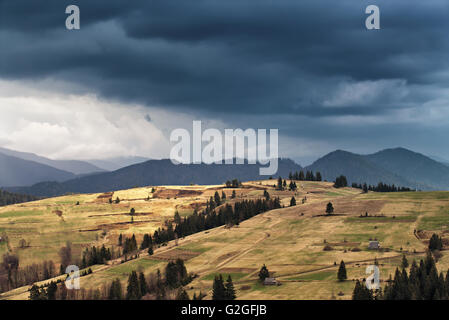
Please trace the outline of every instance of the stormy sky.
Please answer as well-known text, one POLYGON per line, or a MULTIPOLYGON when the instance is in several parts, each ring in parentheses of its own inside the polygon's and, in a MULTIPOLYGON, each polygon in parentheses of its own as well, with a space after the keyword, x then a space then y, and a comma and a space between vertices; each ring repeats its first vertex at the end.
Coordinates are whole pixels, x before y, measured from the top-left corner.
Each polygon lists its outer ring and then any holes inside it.
POLYGON ((77 0, 0 0, 0 146, 38 153, 49 157, 85 159, 129 155, 138 155, 156 158, 168 157, 170 132, 175 128, 191 129, 192 120, 202 120, 205 127, 226 128, 279 128, 280 156, 293 158, 304 165, 335 149, 364 153, 400 146, 427 154, 449 159, 448 137, 449 131, 449 1, 445 0, 341 0, 337 1, 313 0, 161 0, 155 1, 77 0), (79 5, 81 13, 81 30, 68 31, 65 27, 65 8, 71 4, 79 5), (365 8, 372 3, 380 8, 381 30, 367 30, 365 8))

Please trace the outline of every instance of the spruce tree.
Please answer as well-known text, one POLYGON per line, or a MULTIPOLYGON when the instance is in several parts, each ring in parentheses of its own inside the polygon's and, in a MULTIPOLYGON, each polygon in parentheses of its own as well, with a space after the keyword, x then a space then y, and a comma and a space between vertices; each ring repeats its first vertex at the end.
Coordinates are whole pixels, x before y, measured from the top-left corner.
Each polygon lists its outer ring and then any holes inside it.
POLYGON ((148 292, 146 280, 144 275, 143 272, 140 272, 139 277, 139 283, 141 296, 143 296, 148 292))
POLYGON ((294 196, 293 195, 290 201, 290 206, 296 206, 296 200, 294 196))
POLYGON ((326 207, 326 213, 327 215, 331 215, 334 211, 334 210, 333 206, 331 202, 329 202, 326 207))
POLYGON ((234 300, 236 299, 236 295, 234 287, 231 276, 229 274, 225 285, 225 292, 226 300, 234 300))
POLYGON ((214 199, 216 206, 220 206, 221 204, 221 199, 218 193, 218 191, 216 191, 214 195, 214 199))
POLYGON ((221 273, 219 276, 215 276, 213 287, 213 293, 212 300, 225 300, 226 298, 226 292, 221 273))
POLYGON ((56 294, 58 287, 57 289, 57 284, 54 282, 52 280, 47 290, 47 296, 48 300, 56 300, 56 294))
POLYGON ((408 268, 409 264, 407 259, 405 255, 403 255, 401 263, 401 268, 404 269, 408 268))
POLYGON ((139 282, 137 274, 134 270, 129 277, 128 282, 126 299, 129 300, 140 300, 141 298, 141 294, 139 282))
POLYGON ((340 264, 338 272, 337 277, 339 281, 343 281, 347 279, 347 274, 344 261, 342 260, 340 264))
POLYGON ((277 189, 279 190, 283 190, 283 181, 281 177, 278 178, 277 189))
POLYGON ((119 279, 117 277, 111 284, 109 291, 108 299, 111 300, 122 300, 123 296, 121 283, 119 279))

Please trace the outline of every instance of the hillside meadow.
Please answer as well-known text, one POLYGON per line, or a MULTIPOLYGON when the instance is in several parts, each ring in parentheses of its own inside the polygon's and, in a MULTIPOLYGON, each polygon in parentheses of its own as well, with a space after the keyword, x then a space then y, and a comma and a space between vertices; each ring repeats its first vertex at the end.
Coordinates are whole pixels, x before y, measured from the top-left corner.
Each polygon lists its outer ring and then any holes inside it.
MULTIPOLYGON (((0 233, 8 236, 8 242, 0 242, 0 255, 10 250, 19 256, 21 266, 50 259, 59 264, 59 250, 69 240, 72 244, 74 257, 80 256, 82 249, 96 244, 117 248, 119 233, 128 236, 135 234, 139 245, 145 233, 152 233, 173 217, 176 210, 183 217, 205 207, 206 201, 217 191, 226 193, 228 203, 241 200, 262 198, 266 189, 272 198, 278 196, 285 207, 263 213, 230 228, 224 226, 191 235, 155 249, 152 257, 142 251, 137 259, 122 263, 120 259, 92 267, 93 273, 80 279, 82 288, 87 289, 103 288, 116 278, 120 279, 124 288, 130 273, 134 270, 148 274, 164 269, 168 261, 178 258, 185 259, 187 270, 198 276, 185 288, 190 296, 201 291, 210 299, 213 280, 216 274, 231 275, 237 290, 237 299, 350 299, 355 280, 367 277, 365 270, 376 259, 379 265, 382 281, 386 280, 400 264, 403 254, 410 261, 424 257, 431 234, 438 233, 445 239, 449 231, 449 192, 430 192, 364 193, 356 188, 333 188, 333 183, 297 181, 297 191, 276 191, 274 180, 245 182, 241 188, 232 189, 222 186, 175 186, 138 188, 105 194, 71 195, 0 208, 0 233), (264 263, 281 286, 263 286, 258 280, 258 271, 264 263), (347 281, 339 282, 336 277, 340 260, 345 260, 348 277, 347 281), (369 240, 378 240, 382 250, 369 250, 369 240), (334 213, 329 216, 324 215, 328 201, 333 204, 334 213), (20 248, 22 238, 29 243, 28 247, 20 248), (289 206, 292 195, 296 198, 296 206, 289 206), (230 199, 233 189, 236 193, 236 199, 230 199), (136 210, 134 216, 129 215, 132 207, 136 210), (114 203, 118 196, 120 203, 114 203)), ((1 299, 28 299, 28 285, 0 295, 1 299)), ((446 271, 449 267, 449 255, 444 249, 437 265, 439 270, 446 271)))

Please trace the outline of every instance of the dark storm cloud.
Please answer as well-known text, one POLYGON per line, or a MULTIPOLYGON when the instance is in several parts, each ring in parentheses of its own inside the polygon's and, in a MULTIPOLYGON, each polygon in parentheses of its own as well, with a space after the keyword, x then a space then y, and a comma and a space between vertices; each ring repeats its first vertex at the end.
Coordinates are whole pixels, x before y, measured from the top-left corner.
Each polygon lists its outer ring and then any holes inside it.
POLYGON ((364 27, 366 1, 210 1, 49 1, 0 1, 1 15, 1 42, 7 47, 1 54, 0 75, 11 78, 52 76, 85 83, 107 96, 172 107, 195 109, 225 109, 232 112, 279 112, 316 116, 346 114, 367 114, 383 112, 382 104, 391 104, 391 96, 385 95, 385 101, 373 101, 374 110, 358 107, 359 101, 347 101, 348 107, 341 110, 323 108, 324 101, 344 82, 391 79, 404 79, 408 85, 432 83, 434 74, 443 69, 448 70, 448 3, 444 1, 399 1, 376 1, 381 9, 381 31, 367 31, 364 27), (69 4, 79 4, 81 11, 81 30, 71 32, 64 30, 65 8, 69 4))

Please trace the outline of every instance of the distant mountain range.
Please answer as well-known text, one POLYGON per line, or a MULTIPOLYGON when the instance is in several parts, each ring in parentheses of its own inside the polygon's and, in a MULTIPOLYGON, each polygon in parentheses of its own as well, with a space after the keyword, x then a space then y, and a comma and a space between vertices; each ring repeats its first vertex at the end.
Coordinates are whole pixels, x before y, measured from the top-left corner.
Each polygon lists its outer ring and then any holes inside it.
MULTIPOLYGON (((70 192, 81 193, 89 193, 104 192, 130 188, 138 186, 157 185, 178 185, 201 184, 220 184, 238 177, 242 181, 260 179, 259 170, 260 164, 248 164, 236 165, 238 164, 220 165, 214 164, 208 165, 204 164, 188 165, 175 165, 169 160, 150 160, 145 162, 120 169, 112 172, 102 173, 74 179, 64 182, 44 182, 36 184, 30 187, 8 188, 8 190, 23 194, 30 194, 38 196, 55 196, 70 192)), ((301 166, 288 159, 279 159, 278 166, 278 175, 287 177, 290 172, 302 170, 301 166)))
POLYGON ((75 175, 81 175, 94 173, 98 172, 102 172, 107 171, 90 163, 85 161, 71 160, 54 160, 43 157, 32 153, 22 152, 12 150, 0 147, 0 154, 18 158, 25 160, 31 161, 42 164, 64 171, 69 172, 75 175))
POLYGON ((24 186, 34 184, 42 181, 46 181, 50 180, 55 181, 64 181, 75 178, 75 174, 43 164, 7 155, 0 153, 0 186, 6 187, 13 186, 24 186))
MULTIPOLYGON (((237 178, 243 181, 264 178, 259 175, 259 165, 208 165, 204 164, 196 165, 173 165, 170 160, 150 160, 135 164, 109 172, 98 172, 84 176, 61 170, 44 164, 10 157, 0 153, 0 185, 13 192, 42 196, 53 196, 69 193, 89 193, 104 192, 141 186, 152 185, 220 184, 228 180, 237 178), (15 176, 7 176, 12 172, 20 172, 15 176), (31 186, 20 187, 27 184, 31 186)), ((349 182, 376 184, 380 182, 424 190, 449 190, 449 166, 424 155, 402 148, 383 150, 373 154, 362 155, 340 150, 329 153, 316 161, 311 165, 304 168, 289 159, 279 159, 279 171, 274 178, 281 176, 287 179, 289 172, 304 170, 320 171, 324 180, 333 181, 340 175, 345 175, 349 182)), ((138 161, 146 158, 118 158, 122 161, 138 161)), ((97 164, 101 166, 100 160, 97 164)))
POLYGON ((108 171, 113 171, 129 166, 140 163, 142 163, 151 159, 143 157, 135 156, 132 156, 128 157, 119 157, 103 159, 98 159, 88 160, 86 161, 92 164, 108 171))
POLYGON ((396 148, 383 150, 373 154, 365 155, 361 155, 339 150, 330 153, 316 161, 305 169, 316 171, 320 171, 324 179, 333 180, 337 176, 342 174, 346 176, 349 182, 376 184, 380 182, 424 190, 449 190, 449 167, 426 156, 403 148, 396 148))

